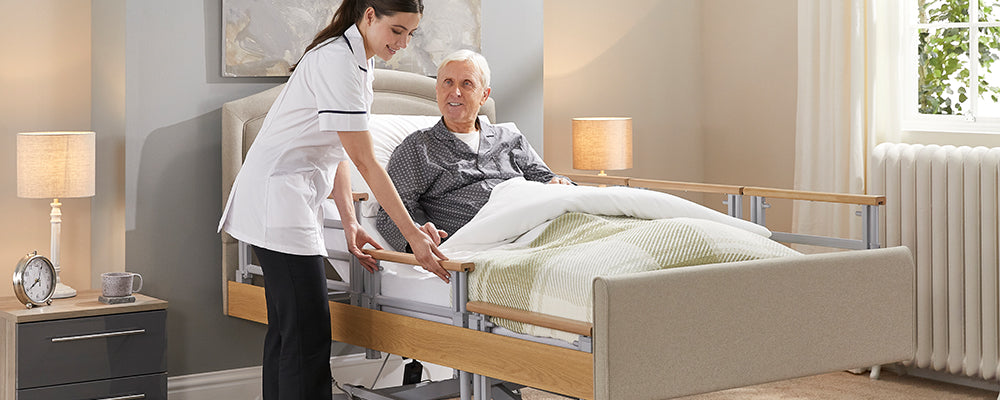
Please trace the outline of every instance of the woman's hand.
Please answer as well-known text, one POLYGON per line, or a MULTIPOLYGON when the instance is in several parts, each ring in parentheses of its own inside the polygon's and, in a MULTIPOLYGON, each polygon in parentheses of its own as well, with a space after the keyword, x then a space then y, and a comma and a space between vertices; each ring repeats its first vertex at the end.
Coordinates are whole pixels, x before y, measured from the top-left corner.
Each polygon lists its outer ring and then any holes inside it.
POLYGON ((421 228, 406 236, 406 238, 412 251, 417 260, 424 269, 436 275, 446 283, 450 283, 450 272, 446 270, 440 265, 439 260, 447 260, 448 258, 438 249, 431 236, 421 228))
POLYGON ((347 243, 347 247, 350 253, 357 257, 362 266, 370 272, 376 272, 378 269, 377 261, 371 256, 362 252, 361 248, 368 243, 378 250, 383 248, 372 238, 368 234, 357 222, 343 223, 343 227, 347 243))
POLYGON ((345 150, 383 208, 400 230, 409 244, 417 260, 424 269, 437 275, 445 282, 450 282, 450 273, 439 264, 438 260, 448 260, 437 247, 432 238, 419 227, 415 225, 384 168, 375 160, 371 134, 367 131, 348 132, 339 130, 338 134, 345 150))

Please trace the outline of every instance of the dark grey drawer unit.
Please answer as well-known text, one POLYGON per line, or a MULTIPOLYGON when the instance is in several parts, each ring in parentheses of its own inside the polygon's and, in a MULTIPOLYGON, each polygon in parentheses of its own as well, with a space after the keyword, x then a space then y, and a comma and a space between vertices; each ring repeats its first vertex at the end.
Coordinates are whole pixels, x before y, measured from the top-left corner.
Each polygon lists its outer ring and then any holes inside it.
POLYGON ((27 309, 13 297, 0 297, 0 400, 81 400, 85 399, 146 400, 165 400, 167 396, 166 328, 167 302, 140 294, 135 295, 136 301, 132 303, 109 305, 98 302, 100 290, 83 290, 74 298, 53 300, 52 305, 27 309))
POLYGON ((166 310, 151 311, 19 324, 17 329, 19 369, 17 387, 20 389, 157 373, 167 370, 164 350, 166 346, 166 310))
POLYGON ((18 400, 69 400, 92 399, 143 400, 167 400, 166 392, 167 378, 165 373, 121 378, 29 389, 18 390, 18 400))

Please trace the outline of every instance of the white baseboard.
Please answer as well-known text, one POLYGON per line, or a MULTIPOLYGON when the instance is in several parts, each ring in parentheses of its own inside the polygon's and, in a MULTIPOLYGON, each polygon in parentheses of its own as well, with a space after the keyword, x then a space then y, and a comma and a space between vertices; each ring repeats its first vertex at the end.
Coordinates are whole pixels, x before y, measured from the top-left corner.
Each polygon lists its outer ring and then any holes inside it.
MULTIPOLYGON (((173 400, 261 399, 261 366, 243 368, 171 377, 167 381, 168 397, 173 400)), ((354 354, 331 358, 331 374, 339 384, 362 385, 369 388, 385 361, 385 366, 375 386, 379 388, 397 386, 401 384, 404 361, 398 356, 392 355, 386 360, 384 354, 382 359, 372 360, 365 359, 364 354, 354 354)), ((422 362, 425 368, 423 378, 436 381, 452 378, 453 369, 422 362)))

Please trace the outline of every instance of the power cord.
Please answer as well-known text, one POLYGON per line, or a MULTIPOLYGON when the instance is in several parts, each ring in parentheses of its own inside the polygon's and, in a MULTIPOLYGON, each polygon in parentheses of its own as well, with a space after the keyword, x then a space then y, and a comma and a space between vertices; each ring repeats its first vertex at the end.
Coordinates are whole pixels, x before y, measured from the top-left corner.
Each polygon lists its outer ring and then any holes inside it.
POLYGON ((343 388, 334 378, 333 381, 333 385, 340 391, 345 394, 348 398, 348 400, 357 400, 357 397, 345 390, 343 388))
POLYGON ((388 360, 391 356, 390 354, 386 354, 384 358, 383 362, 370 388, 374 390, 375 386, 388 360))

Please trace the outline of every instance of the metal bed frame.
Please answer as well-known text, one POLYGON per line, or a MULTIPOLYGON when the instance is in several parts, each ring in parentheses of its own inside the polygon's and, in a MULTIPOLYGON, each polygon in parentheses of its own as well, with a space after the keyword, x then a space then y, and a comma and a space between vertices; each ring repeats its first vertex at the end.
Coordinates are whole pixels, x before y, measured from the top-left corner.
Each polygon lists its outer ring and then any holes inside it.
MULTIPOLYGON (((860 240, 827 237, 785 232, 772 232, 772 239, 779 242, 811 245, 852 250, 879 248, 878 236, 878 207, 884 204, 884 196, 850 195, 751 187, 652 180, 623 177, 564 174, 578 183, 622 186, 652 190, 723 194, 728 216, 744 218, 743 202, 745 196, 750 201, 750 222, 766 226, 767 198, 772 198, 852 204, 861 205, 861 210, 855 213, 862 218, 863 233, 860 240)), ((326 280, 331 301, 344 300, 354 306, 432 320, 492 334, 494 327, 484 310, 468 310, 467 279, 472 266, 451 272, 451 295, 453 307, 446 307, 384 295, 381 291, 381 275, 368 273, 351 253, 330 249, 328 259, 349 262, 350 283, 332 279, 326 280)), ((395 400, 448 398, 457 395, 463 400, 479 399, 489 392, 496 400, 519 400, 520 396, 517 390, 525 386, 494 380, 488 377, 456 370, 454 378, 444 381, 406 385, 378 390, 350 385, 342 387, 348 394, 340 394, 336 399, 395 400)), ((252 263, 250 245, 239 241, 237 278, 242 283, 251 283, 254 276, 263 276, 262 268, 252 263)), ((590 335, 580 334, 576 342, 569 344, 574 350, 593 353, 593 343, 590 335)), ((366 194, 355 194, 355 212, 358 219, 362 219, 360 202, 368 200, 366 194)), ((324 224, 326 229, 343 230, 339 220, 327 219, 324 224)), ((379 359, 382 352, 366 348, 366 359, 379 359)), ((379 251, 370 251, 375 257, 393 261, 405 261, 387 257, 379 251)), ((877 379, 880 373, 880 366, 872 366, 871 379, 877 379)), ((517 338, 531 340, 529 335, 521 335, 517 338)))

